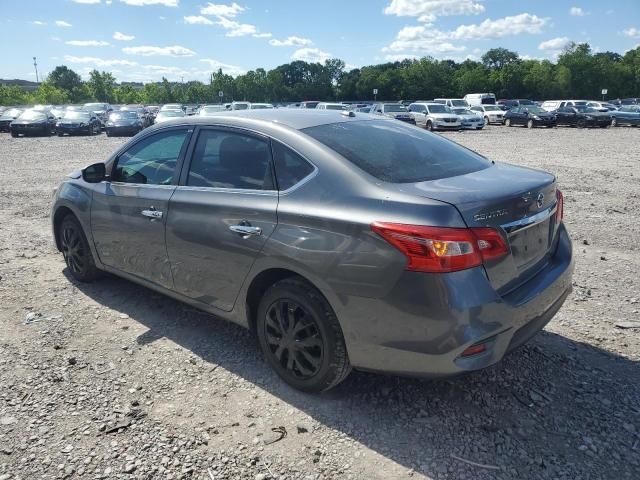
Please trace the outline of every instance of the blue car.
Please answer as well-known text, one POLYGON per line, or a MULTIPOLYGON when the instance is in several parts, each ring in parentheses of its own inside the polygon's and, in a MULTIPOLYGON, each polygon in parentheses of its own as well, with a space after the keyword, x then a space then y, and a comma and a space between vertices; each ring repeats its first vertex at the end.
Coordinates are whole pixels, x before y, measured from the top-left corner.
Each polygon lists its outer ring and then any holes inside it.
POLYGON ((609 112, 609 115, 612 117, 611 126, 618 126, 625 125, 636 126, 640 125, 640 106, 636 105, 628 105, 626 106, 622 106, 620 109, 609 112))

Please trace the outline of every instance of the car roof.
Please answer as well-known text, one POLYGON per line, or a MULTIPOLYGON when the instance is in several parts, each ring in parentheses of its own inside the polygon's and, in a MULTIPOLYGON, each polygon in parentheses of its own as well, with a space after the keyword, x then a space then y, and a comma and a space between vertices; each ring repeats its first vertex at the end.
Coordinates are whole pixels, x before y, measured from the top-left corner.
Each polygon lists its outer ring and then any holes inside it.
POLYGON ((223 124, 227 123, 237 125, 243 123, 242 120, 279 124, 298 130, 316 126, 346 122, 357 120, 379 120, 381 116, 359 113, 352 117, 345 115, 340 111, 332 110, 300 109, 260 109, 258 110, 245 110, 227 111, 212 117, 184 117, 161 123, 161 127, 184 124, 208 125, 223 124))

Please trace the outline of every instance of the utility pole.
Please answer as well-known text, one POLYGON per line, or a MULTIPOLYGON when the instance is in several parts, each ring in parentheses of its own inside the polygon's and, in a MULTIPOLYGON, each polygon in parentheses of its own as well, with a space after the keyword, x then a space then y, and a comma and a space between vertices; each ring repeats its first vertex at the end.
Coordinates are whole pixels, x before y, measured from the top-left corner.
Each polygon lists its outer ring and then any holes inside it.
POLYGON ((36 77, 36 83, 39 83, 39 80, 37 66, 36 58, 34 55, 33 59, 33 63, 35 71, 36 77))

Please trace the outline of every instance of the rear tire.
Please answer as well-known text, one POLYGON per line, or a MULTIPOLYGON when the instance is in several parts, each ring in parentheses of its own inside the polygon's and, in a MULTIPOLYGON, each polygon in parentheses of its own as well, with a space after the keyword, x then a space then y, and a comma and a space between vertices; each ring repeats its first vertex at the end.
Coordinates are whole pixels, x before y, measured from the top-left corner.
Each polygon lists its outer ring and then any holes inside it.
POLYGON ((578 128, 582 128, 581 129, 586 127, 586 121, 582 119, 580 120, 578 120, 576 125, 577 125, 578 128))
POLYGON ((84 282, 90 282, 100 277, 102 273, 97 268, 89 245, 81 225, 74 215, 70 214, 63 219, 58 228, 57 234, 65 262, 72 276, 77 280, 84 282))
POLYGON ((317 393, 331 389, 344 380, 351 370, 342 330, 335 314, 326 300, 315 288, 300 278, 288 278, 274 284, 265 292, 258 306, 256 327, 260 347, 268 363, 287 384, 303 392, 317 393))

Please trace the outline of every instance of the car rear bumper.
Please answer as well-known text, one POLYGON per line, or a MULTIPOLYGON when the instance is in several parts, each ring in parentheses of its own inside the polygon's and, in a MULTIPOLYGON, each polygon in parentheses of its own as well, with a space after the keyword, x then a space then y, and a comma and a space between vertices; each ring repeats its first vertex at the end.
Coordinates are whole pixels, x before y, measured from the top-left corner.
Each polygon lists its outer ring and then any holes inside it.
POLYGON ((572 289, 573 260, 571 242, 565 227, 561 225, 555 252, 544 268, 522 286, 504 296, 499 296, 491 286, 482 267, 445 274, 430 274, 406 272, 392 291, 382 299, 350 297, 348 302, 339 314, 339 318, 345 318, 349 325, 344 326, 350 360, 355 368, 403 375, 434 378, 454 375, 487 367, 498 362, 509 352, 523 344, 544 327, 559 310, 572 289), (461 356, 466 349, 482 343, 487 350, 476 355, 461 356))
POLYGON ((90 126, 76 127, 59 126, 56 129, 58 134, 59 133, 72 135, 75 134, 86 134, 90 132, 90 126))
POLYGON ((139 127, 127 126, 123 126, 121 127, 106 127, 107 133, 111 135, 126 135, 133 136, 143 129, 139 127))

